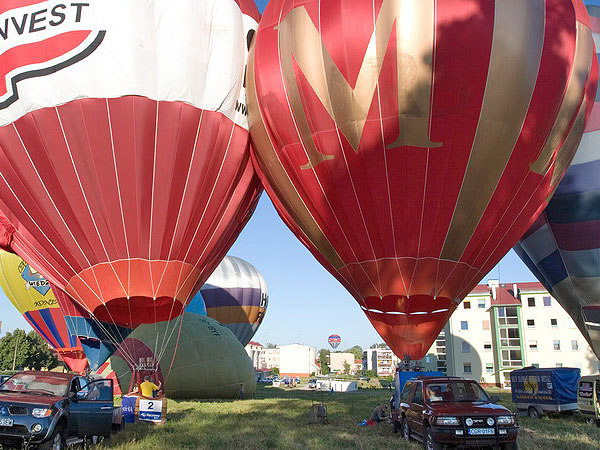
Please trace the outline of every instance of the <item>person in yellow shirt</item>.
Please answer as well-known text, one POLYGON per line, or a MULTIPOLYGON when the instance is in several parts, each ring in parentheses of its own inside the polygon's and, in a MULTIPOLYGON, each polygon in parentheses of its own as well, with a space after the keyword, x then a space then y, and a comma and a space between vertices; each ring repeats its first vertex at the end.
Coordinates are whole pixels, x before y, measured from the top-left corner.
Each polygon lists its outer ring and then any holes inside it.
POLYGON ((145 376, 144 378, 144 382, 141 383, 140 387, 141 393, 143 397, 150 397, 150 398, 154 397, 154 391, 156 391, 160 390, 161 386, 162 383, 160 381, 158 386, 156 385, 151 381, 149 376, 145 376))

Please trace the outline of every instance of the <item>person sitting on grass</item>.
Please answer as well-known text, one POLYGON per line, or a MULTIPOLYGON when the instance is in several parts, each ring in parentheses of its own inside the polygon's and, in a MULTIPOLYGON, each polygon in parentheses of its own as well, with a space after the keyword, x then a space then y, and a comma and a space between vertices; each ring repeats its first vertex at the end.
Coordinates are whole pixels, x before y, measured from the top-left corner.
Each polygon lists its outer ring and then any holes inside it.
POLYGON ((384 422, 387 418, 387 405, 383 404, 382 404, 378 406, 373 410, 371 420, 372 420, 377 423, 384 422))
POLYGON ((156 385, 151 381, 149 376, 145 376, 144 378, 144 382, 141 383, 140 387, 141 393, 143 397, 148 397, 152 398, 156 397, 154 392, 160 390, 161 386, 161 382, 160 381, 158 386, 156 385))

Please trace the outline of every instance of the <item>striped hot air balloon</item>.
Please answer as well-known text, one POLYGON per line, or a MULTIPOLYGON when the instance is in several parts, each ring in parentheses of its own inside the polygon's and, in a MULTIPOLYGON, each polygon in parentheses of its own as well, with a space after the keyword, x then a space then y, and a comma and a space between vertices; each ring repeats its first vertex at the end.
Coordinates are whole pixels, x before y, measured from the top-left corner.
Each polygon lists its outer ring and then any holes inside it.
POLYGON ((556 187, 574 154, 595 97, 597 65, 588 16, 582 0, 271 0, 259 25, 248 69, 250 125, 255 162, 268 193, 283 220, 316 258, 348 289, 384 340, 401 357, 422 358, 458 304, 523 235, 556 187))
POLYGON ((268 292, 265 280, 253 265, 239 258, 226 256, 206 282, 196 294, 186 309, 186 313, 202 314, 216 320, 231 330, 243 346, 247 345, 257 331, 264 318, 268 305, 268 292))
MULTIPOLYGON (((581 142, 572 162, 546 209, 521 239, 514 249, 528 267, 570 315, 600 359, 600 89, 581 142)), ((584 0, 590 15, 590 27, 596 42, 600 42, 600 0, 584 0)))
POLYGON ((0 285, 9 300, 18 310, 32 327, 50 346, 56 350, 71 369, 77 372, 83 372, 88 365, 83 349, 75 334, 70 333, 56 297, 48 281, 18 256, 0 249, 0 285))
POLYGON ((341 338, 339 335, 335 334, 328 336, 328 342, 330 346, 334 349, 336 349, 341 343, 341 338))

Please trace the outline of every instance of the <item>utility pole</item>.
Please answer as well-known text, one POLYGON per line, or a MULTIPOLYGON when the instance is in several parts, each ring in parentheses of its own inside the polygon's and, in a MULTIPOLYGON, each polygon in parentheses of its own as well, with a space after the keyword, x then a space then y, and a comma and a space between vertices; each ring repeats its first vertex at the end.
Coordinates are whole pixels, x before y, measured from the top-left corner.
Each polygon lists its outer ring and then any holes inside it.
POLYGON ((17 352, 18 342, 19 337, 17 334, 15 344, 15 348, 13 362, 12 370, 13 372, 15 371, 16 361, 17 352))

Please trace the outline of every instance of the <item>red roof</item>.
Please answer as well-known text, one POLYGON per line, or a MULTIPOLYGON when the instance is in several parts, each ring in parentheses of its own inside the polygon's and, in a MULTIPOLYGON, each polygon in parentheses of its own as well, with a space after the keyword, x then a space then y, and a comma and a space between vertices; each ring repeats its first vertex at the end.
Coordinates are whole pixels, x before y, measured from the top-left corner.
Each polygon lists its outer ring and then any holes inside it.
POLYGON ((362 364, 362 359, 355 359, 354 362, 354 364, 362 364))
POLYGON ((496 289, 496 299, 492 299, 491 306, 516 305, 521 305, 521 302, 518 297, 518 293, 515 295, 512 285, 509 289, 506 285, 500 285, 500 287, 496 289))
POLYGON ((259 343, 255 341, 251 341, 246 345, 258 346, 263 347, 262 344, 259 343))

